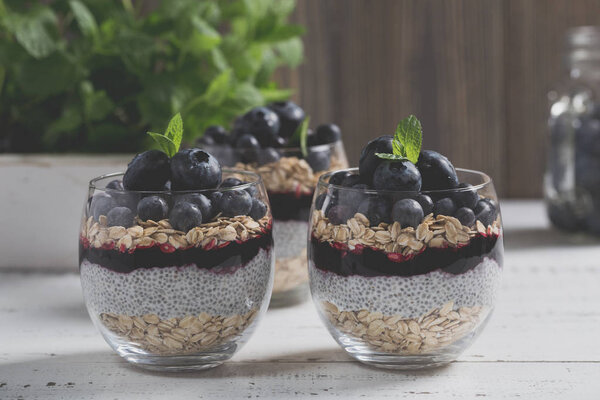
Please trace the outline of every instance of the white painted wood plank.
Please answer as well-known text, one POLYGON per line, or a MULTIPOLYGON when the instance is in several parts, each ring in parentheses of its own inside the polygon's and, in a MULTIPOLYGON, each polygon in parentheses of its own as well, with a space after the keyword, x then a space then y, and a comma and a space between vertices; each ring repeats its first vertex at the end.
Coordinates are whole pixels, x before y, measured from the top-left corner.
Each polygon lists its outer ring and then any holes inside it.
POLYGON ((424 399, 475 398, 498 399, 513 398, 549 400, 564 399, 590 400, 598 398, 600 363, 554 363, 542 364, 520 363, 455 363, 447 367, 423 372, 405 373, 367 368, 357 363, 264 363, 247 362, 229 363, 213 370, 197 373, 167 375, 142 371, 113 361, 118 356, 102 353, 90 358, 85 354, 67 356, 41 361, 37 360, 0 367, 0 384, 7 383, 0 390, 0 399, 15 399, 19 396, 28 399, 123 399, 133 400, 194 398, 199 399, 283 399, 316 397, 325 398, 355 399, 360 398, 377 399, 420 398, 424 399))

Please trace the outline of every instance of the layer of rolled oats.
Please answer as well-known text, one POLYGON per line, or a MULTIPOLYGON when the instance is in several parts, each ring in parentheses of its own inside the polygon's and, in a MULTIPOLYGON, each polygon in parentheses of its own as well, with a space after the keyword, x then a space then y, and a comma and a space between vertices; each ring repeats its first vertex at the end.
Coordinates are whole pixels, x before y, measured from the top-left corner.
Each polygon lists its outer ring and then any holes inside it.
POLYGON ((271 192, 297 192, 309 194, 313 192, 318 180, 321 175, 330 171, 347 168, 346 163, 334 156, 332 156, 329 170, 325 171, 313 172, 306 160, 295 157, 283 157, 275 162, 262 165, 238 163, 234 166, 237 169, 254 172, 260 174, 268 191, 271 192))
POLYGON ((275 267, 274 283, 273 288, 273 293, 279 293, 287 291, 307 282, 308 282, 307 260, 306 255, 306 248, 297 257, 285 258, 276 258, 275 267))
POLYGON ((322 210, 314 210, 312 218, 312 235, 319 240, 346 244, 351 251, 358 245, 368 246, 392 253, 398 253, 407 256, 421 252, 425 247, 441 248, 458 247, 468 244, 473 237, 479 234, 490 235, 498 235, 501 228, 499 217, 490 225, 486 227, 478 220, 473 227, 462 225, 459 220, 451 216, 439 215, 435 217, 431 214, 427 215, 416 229, 409 227, 402 228, 398 221, 391 224, 381 222, 378 226, 371 226, 367 217, 361 213, 357 213, 344 224, 336 225, 332 224, 324 214, 322 210))
POLYGON ((180 318, 173 318, 166 320, 162 320, 155 314, 148 314, 140 316, 130 316, 121 314, 105 313, 100 314, 100 320, 104 326, 114 333, 123 338, 138 345, 145 350, 153 354, 162 355, 192 353, 205 350, 230 341, 239 336, 252 322, 258 313, 256 308, 243 315, 221 316, 212 316, 204 312, 197 315, 190 315, 180 318))
POLYGON ((218 217, 213 221, 184 232, 173 229, 167 218, 157 222, 152 220, 142 221, 136 218, 134 226, 127 228, 120 226, 107 227, 105 216, 99 216, 99 222, 94 221, 93 217, 89 217, 82 227, 81 236, 94 248, 116 248, 122 251, 131 250, 137 247, 168 246, 171 250, 175 249, 193 247, 213 248, 226 242, 235 241, 245 241, 261 235, 271 224, 271 217, 266 215, 257 222, 249 216, 225 217, 218 217))
POLYGON ((457 341, 475 329, 488 313, 484 307, 479 306, 454 308, 453 302, 449 302, 438 308, 433 309, 419 318, 407 319, 399 315, 384 315, 380 312, 371 312, 365 309, 356 311, 340 311, 335 304, 325 301, 321 304, 328 319, 339 331, 361 340, 377 351, 400 354, 425 354, 433 350, 445 347, 457 341))

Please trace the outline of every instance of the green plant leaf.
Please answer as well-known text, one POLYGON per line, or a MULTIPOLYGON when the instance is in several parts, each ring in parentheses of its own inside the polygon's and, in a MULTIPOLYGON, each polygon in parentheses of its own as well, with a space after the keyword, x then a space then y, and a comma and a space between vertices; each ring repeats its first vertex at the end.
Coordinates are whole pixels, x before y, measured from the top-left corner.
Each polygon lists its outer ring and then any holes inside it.
POLYGON ((412 162, 416 164, 418 160, 422 144, 422 129, 420 121, 413 115, 410 116, 400 121, 397 127, 393 142, 394 150, 394 154, 402 155, 412 162))
POLYGON ((183 135, 183 123, 182 118, 180 113, 177 113, 170 121, 168 125, 167 129, 164 135, 175 145, 175 153, 179 150, 183 135))
POLYGON ((210 83, 206 91, 202 97, 209 104, 213 106, 217 106, 221 104, 226 98, 230 90, 233 75, 231 69, 227 69, 215 77, 210 83))
POLYGON ((377 157, 378 157, 382 159, 394 161, 404 161, 408 160, 408 158, 401 155, 396 154, 384 153, 375 153, 377 157))
POLYGON ((18 43, 33 57, 37 59, 41 59, 47 57, 57 49, 57 44, 49 29, 52 25, 56 25, 57 21, 55 14, 48 8, 37 8, 29 14, 12 14, 6 19, 7 25, 15 37, 18 43))
POLYGON ((171 157, 177 153, 177 147, 173 141, 164 135, 152 132, 147 132, 147 134, 153 138, 160 147, 167 155, 167 156, 171 157))
POLYGON ((261 87, 260 92, 266 103, 268 103, 280 101, 284 101, 290 98, 293 92, 291 89, 264 88, 263 90, 261 87))
POLYGON ((307 140, 310 117, 306 116, 302 123, 301 123, 299 127, 300 133, 300 145, 301 151, 304 157, 308 156, 307 145, 307 140))
POLYGON ((93 15, 87 7, 81 1, 77 0, 71 0, 69 3, 70 7, 81 30, 84 35, 88 36, 92 36, 96 35, 98 31, 98 27, 95 19, 93 15))
POLYGON ((302 63, 303 59, 303 54, 304 50, 302 40, 298 38, 293 38, 278 43, 274 45, 274 47, 281 60, 288 65, 293 68, 297 66, 302 63))

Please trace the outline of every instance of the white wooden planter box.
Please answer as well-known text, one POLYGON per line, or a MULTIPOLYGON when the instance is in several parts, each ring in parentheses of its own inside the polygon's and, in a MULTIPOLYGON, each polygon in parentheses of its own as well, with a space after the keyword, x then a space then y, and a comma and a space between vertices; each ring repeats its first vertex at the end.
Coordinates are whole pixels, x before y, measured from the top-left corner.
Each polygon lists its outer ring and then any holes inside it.
POLYGON ((45 268, 61 270, 77 268, 78 250, 78 231, 89 180, 96 176, 110 172, 123 171, 131 155, 0 155, 0 269, 33 268, 45 268))

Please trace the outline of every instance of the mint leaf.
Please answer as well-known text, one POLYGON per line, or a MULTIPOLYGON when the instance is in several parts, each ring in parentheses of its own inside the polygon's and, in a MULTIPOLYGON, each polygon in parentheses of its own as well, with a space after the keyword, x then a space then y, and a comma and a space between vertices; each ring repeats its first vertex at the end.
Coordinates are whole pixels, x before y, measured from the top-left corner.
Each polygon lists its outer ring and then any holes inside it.
POLYGON ((98 27, 95 19, 93 15, 87 7, 81 2, 77 0, 71 0, 69 4, 71 9, 80 28, 83 34, 87 36, 91 36, 96 35, 98 31, 98 27))
POLYGON ((175 146, 175 150, 173 154, 178 151, 182 140, 183 134, 183 122, 180 113, 177 113, 170 121, 164 136, 170 140, 175 146))
POLYGON ((400 121, 397 127, 393 142, 394 154, 400 155, 407 158, 407 159, 416 164, 418 160, 422 143, 422 129, 420 121, 413 115, 410 116, 400 121))
POLYGON ((299 131, 299 138, 301 151, 304 157, 308 156, 307 147, 307 137, 310 118, 311 117, 307 116, 305 118, 300 125, 298 129, 299 131))
POLYGON ((177 147, 173 141, 164 135, 152 132, 147 132, 147 134, 151 136, 158 144, 165 153, 170 157, 171 157, 177 153, 177 147))
POLYGON ((375 153, 377 157, 378 157, 382 159, 393 161, 404 161, 408 160, 408 158, 404 156, 398 154, 382 153, 375 153))

